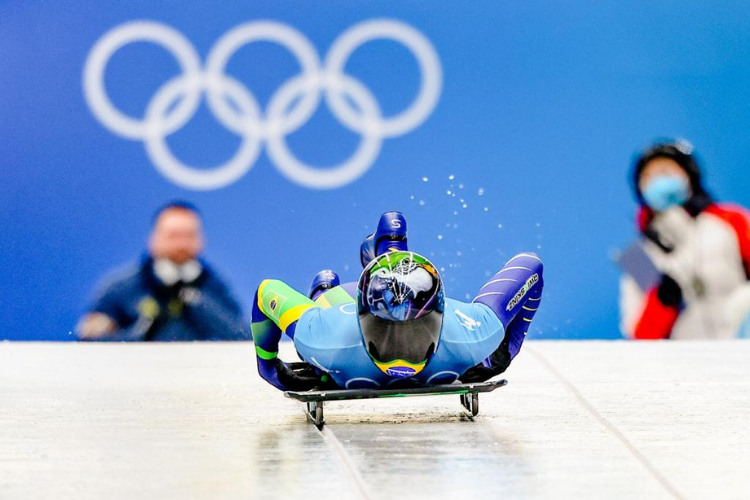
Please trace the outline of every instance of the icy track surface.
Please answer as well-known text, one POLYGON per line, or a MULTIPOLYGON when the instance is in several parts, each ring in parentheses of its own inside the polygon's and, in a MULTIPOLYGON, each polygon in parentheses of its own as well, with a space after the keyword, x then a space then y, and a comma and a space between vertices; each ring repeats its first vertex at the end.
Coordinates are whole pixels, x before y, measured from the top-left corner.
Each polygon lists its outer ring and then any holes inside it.
POLYGON ((480 396, 480 415, 473 421, 464 416, 457 396, 426 397, 327 403, 324 432, 307 422, 300 403, 289 400, 257 377, 251 344, 0 344, 0 498, 110 499, 339 498, 627 498, 749 498, 750 486, 750 342, 559 342, 528 342, 506 375, 509 386, 480 396))

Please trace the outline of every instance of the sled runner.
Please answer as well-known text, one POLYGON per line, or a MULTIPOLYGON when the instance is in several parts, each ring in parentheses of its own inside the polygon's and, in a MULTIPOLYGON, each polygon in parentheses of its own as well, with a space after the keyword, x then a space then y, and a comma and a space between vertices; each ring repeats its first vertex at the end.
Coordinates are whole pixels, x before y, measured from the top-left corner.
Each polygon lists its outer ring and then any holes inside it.
POLYGON ((479 383, 455 384, 424 387, 400 389, 372 389, 330 390, 299 392, 289 391, 284 393, 286 397, 298 400, 305 404, 305 411, 308 417, 318 428, 322 428, 324 421, 323 407, 326 401, 337 401, 397 397, 448 395, 459 395, 461 404, 471 416, 476 416, 479 411, 479 393, 490 392, 507 384, 507 380, 501 380, 479 383))

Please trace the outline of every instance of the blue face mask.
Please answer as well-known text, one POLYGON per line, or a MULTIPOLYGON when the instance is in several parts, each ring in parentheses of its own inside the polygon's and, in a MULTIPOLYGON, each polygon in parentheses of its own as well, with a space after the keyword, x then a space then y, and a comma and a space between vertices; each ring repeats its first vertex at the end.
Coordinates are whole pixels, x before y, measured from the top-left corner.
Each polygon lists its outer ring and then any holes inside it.
POLYGON ((668 175, 659 175, 649 182, 642 191, 643 197, 649 207, 658 212, 663 211, 675 205, 682 205, 688 200, 690 192, 689 184, 684 178, 668 175))

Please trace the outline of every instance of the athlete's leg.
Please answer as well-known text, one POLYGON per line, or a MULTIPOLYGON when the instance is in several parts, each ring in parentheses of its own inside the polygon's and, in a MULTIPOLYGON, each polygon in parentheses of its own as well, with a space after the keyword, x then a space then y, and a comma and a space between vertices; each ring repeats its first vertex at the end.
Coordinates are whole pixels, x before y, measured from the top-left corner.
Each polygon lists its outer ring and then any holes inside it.
POLYGON ((520 350, 528 329, 541 302, 543 287, 543 263, 535 253, 521 253, 509 260, 500 271, 493 276, 482 288, 473 301, 485 304, 493 310, 505 328, 504 339, 494 353, 483 362, 484 367, 489 368, 494 375, 503 372, 520 350))
POLYGON ((400 212, 393 211, 385 213, 380 217, 376 231, 365 239, 361 246, 360 252, 361 262, 364 268, 377 256, 390 251, 408 250, 406 232, 407 234, 407 227, 405 217, 400 212))

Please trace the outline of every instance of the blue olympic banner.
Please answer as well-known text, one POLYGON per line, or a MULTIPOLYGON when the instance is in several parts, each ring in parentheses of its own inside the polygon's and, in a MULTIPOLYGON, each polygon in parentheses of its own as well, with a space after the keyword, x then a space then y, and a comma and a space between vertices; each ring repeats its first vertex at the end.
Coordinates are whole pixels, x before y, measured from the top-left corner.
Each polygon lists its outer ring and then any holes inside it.
POLYGON ((385 210, 401 210, 408 219, 410 247, 436 261, 450 296, 467 300, 515 252, 536 251, 546 263, 545 299, 529 335, 535 338, 585 337, 618 338, 618 271, 611 256, 635 236, 628 172, 633 153, 656 137, 685 137, 694 144, 705 165, 709 190, 720 199, 750 205, 745 164, 750 146, 743 138, 750 111, 750 5, 708 2, 564 2, 313 2, 305 1, 208 4, 191 0, 172 3, 61 1, 0 3, 0 339, 73 340, 73 328, 102 278, 112 269, 135 261, 144 250, 153 209, 172 198, 192 201, 203 210, 208 242, 206 257, 232 285, 246 312, 252 292, 262 279, 273 276, 303 290, 318 270, 331 267, 349 282, 359 278, 358 246, 385 210))

